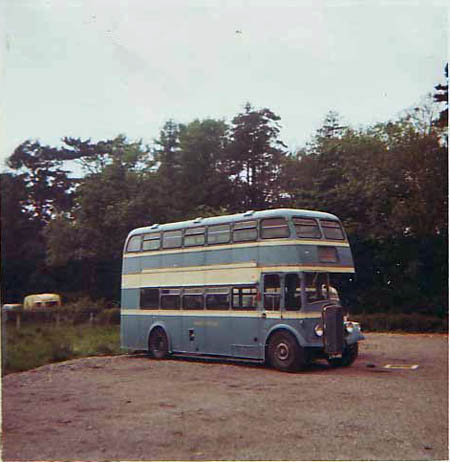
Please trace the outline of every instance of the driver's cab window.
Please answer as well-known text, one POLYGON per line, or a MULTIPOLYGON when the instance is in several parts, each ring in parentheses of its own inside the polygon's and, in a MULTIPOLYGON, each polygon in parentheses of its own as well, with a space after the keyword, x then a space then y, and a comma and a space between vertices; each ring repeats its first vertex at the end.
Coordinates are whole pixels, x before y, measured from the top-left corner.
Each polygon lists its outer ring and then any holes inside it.
POLYGON ((309 303, 325 300, 329 298, 329 281, 327 273, 305 273, 305 278, 306 300, 309 303))
POLYGON ((298 274, 286 274, 285 279, 285 311, 296 311, 300 310, 301 306, 301 289, 300 278, 298 274))
POLYGON ((277 274, 269 274, 264 276, 264 309, 271 311, 278 310, 280 309, 281 289, 280 276, 277 274))

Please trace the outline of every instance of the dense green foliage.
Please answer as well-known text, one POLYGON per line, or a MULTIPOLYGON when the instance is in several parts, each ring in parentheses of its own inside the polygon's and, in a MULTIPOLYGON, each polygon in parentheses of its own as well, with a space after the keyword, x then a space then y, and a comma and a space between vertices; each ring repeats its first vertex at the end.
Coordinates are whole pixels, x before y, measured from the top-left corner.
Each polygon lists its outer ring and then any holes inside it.
POLYGON ((435 95, 417 107, 390 121, 363 128, 347 127, 334 111, 327 114, 321 127, 307 145, 295 152, 289 152, 280 138, 281 119, 268 108, 254 109, 248 104, 230 123, 214 119, 196 120, 186 125, 169 120, 151 146, 128 140, 123 134, 111 140, 97 142, 63 137, 61 147, 45 146, 36 141, 26 141, 17 148, 8 160, 9 172, 1 174, 2 220, 2 302, 19 302, 28 293, 49 291, 61 293, 68 299, 86 296, 118 302, 120 295, 121 252, 126 234, 135 227, 197 217, 278 207, 292 207, 327 211, 338 215, 344 223, 353 247, 358 276, 341 280, 340 287, 342 297, 352 311, 358 313, 386 312, 446 316, 448 309, 448 232, 447 107, 442 107, 449 86, 437 85, 435 95), (75 167, 80 173, 76 179, 70 172, 75 167))

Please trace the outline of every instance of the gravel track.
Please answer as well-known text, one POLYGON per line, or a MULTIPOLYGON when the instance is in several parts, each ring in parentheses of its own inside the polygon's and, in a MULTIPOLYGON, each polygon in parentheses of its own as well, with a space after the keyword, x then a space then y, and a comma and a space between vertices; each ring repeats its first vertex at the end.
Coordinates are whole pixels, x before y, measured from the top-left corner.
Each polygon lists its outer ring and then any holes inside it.
POLYGON ((448 460, 448 335, 366 334, 366 340, 360 344, 360 356, 352 367, 332 369, 322 361, 301 373, 282 373, 262 366, 245 363, 176 359, 157 361, 139 355, 87 358, 44 366, 37 369, 4 377, 2 385, 3 441, 3 460, 357 460, 448 460), (419 364, 416 370, 383 368, 388 363, 398 365, 419 364))

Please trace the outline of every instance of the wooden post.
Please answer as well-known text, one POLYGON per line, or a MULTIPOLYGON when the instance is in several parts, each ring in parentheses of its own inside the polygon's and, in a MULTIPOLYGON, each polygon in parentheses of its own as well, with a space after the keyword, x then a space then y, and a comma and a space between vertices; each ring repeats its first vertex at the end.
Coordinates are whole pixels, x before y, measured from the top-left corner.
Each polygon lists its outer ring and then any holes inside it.
POLYGON ((19 330, 21 326, 21 313, 22 312, 18 311, 16 313, 16 329, 19 330))
POLYGON ((7 333, 6 325, 7 317, 7 312, 2 309, 1 316, 1 332, 2 336, 1 345, 1 349, 2 371, 2 375, 4 374, 5 366, 6 366, 7 352, 6 348, 7 344, 7 339, 6 341, 7 333))

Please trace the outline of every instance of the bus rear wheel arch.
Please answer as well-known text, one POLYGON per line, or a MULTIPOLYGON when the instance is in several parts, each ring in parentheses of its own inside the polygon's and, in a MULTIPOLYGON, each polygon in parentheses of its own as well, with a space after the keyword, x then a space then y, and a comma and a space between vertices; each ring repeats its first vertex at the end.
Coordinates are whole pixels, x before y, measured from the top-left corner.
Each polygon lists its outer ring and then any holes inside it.
POLYGON ((161 359, 166 358, 169 354, 169 347, 168 338, 166 333, 163 328, 159 327, 155 327, 151 332, 149 337, 148 346, 149 355, 156 359, 161 359))
POLYGON ((305 350, 299 344, 295 336, 286 330, 277 330, 268 339, 266 347, 266 357, 271 366, 281 371, 296 371, 304 368, 307 363, 305 350))

